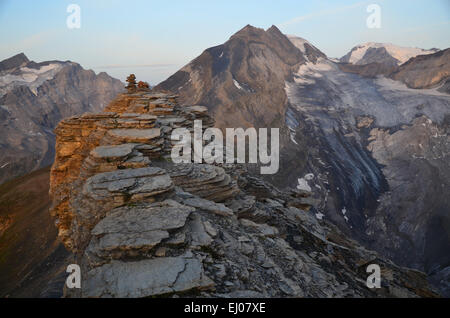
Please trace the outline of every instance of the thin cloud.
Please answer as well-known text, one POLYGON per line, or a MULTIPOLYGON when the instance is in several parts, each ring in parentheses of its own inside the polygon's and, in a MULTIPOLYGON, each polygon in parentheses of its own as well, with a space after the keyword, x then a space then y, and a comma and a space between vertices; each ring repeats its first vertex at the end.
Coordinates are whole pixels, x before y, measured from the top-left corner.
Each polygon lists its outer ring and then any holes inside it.
POLYGON ((61 32, 54 30, 46 30, 31 35, 22 39, 20 39, 12 43, 5 43, 0 45, 0 49, 3 51, 11 50, 23 52, 36 47, 45 45, 46 44, 57 37, 61 32))
POLYGON ((359 2, 349 5, 336 8, 315 12, 308 14, 296 17, 292 19, 279 24, 279 27, 285 27, 291 25, 297 24, 306 20, 331 15, 337 14, 345 11, 359 7, 374 1, 361 1, 363 2, 359 2))

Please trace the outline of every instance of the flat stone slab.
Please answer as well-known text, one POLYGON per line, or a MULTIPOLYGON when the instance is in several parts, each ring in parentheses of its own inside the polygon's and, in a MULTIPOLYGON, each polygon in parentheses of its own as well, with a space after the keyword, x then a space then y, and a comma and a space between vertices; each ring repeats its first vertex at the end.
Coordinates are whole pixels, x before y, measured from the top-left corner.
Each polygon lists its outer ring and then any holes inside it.
POLYGON ((163 240, 169 238, 169 231, 177 229, 184 226, 189 215, 195 208, 183 205, 173 200, 166 200, 161 202, 142 204, 138 206, 125 206, 113 209, 108 215, 97 223, 91 232, 92 238, 86 252, 90 258, 95 257, 106 259, 118 259, 124 256, 132 254, 144 254, 160 243, 163 240))
POLYGON ((86 251, 86 253, 91 261, 95 262, 94 257, 107 260, 111 259, 119 259, 124 256, 133 255, 140 255, 144 254, 160 243, 163 240, 169 238, 169 234, 167 231, 157 230, 152 231, 135 233, 109 233, 97 238, 92 238, 90 243, 86 251))
POLYGON ((82 288, 83 297, 107 297, 136 298, 153 296, 176 292, 181 292, 190 290, 194 288, 205 288, 213 286, 214 282, 205 275, 201 262, 197 259, 184 256, 177 257, 164 257, 145 260, 134 262, 127 262, 113 261, 109 264, 98 267, 88 272, 82 288))
POLYGON ((232 216, 234 212, 223 204, 196 197, 194 198, 188 198, 183 201, 184 204, 203 210, 214 213, 215 214, 223 216, 232 216))
POLYGON ((156 120, 157 118, 158 117, 150 114, 132 113, 122 113, 121 115, 120 113, 120 118, 128 118, 140 120, 156 120))
POLYGON ((116 139, 133 143, 134 142, 142 142, 144 143, 156 138, 160 137, 160 128, 152 128, 150 129, 114 129, 108 131, 108 135, 116 139))
POLYGON ((174 186, 169 175, 165 174, 165 170, 157 167, 146 167, 144 168, 119 170, 98 174, 88 179, 83 188, 83 194, 97 200, 104 200, 116 196, 121 196, 123 197, 130 196, 130 201, 135 201, 135 199, 142 199, 146 197, 151 196, 168 191, 174 186))
POLYGON ((101 146, 97 147, 91 151, 90 155, 95 158, 102 159, 118 159, 126 157, 130 155, 138 144, 132 143, 127 143, 129 144, 124 144, 113 146, 101 146))
POLYGON ((195 106, 190 106, 186 107, 186 109, 192 112, 197 113, 206 113, 208 112, 208 108, 206 106, 194 105, 195 106))
POLYGON ((95 184, 120 180, 124 179, 144 177, 159 175, 165 174, 167 172, 163 169, 158 167, 144 167, 146 168, 130 169, 118 170, 110 172, 101 173, 89 178, 88 181, 95 184))
POLYGON ((183 205, 173 200, 166 200, 161 202, 139 206, 126 206, 117 208, 113 210, 95 226, 91 233, 96 236, 114 233, 140 233, 157 230, 170 230, 179 228, 184 226, 189 215, 195 209, 191 207, 183 205))

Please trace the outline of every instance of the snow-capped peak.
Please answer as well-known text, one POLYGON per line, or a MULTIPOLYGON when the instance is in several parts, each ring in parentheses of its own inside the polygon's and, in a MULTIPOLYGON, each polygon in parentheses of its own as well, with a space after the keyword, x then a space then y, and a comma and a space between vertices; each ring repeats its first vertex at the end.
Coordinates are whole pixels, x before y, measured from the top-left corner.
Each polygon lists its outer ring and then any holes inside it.
POLYGON ((308 41, 300 37, 293 35, 287 35, 288 38, 294 46, 298 48, 303 54, 306 60, 311 62, 316 63, 317 59, 321 57, 326 59, 326 55, 318 49, 308 41))
POLYGON ((51 79, 69 62, 59 62, 55 61, 55 62, 36 64, 34 66, 26 65, 16 69, 15 68, 15 72, 7 71, 0 72, 0 96, 4 95, 6 92, 16 86, 28 86, 35 95, 37 92, 37 88, 41 85, 46 81, 51 79))
POLYGON ((398 65, 402 64, 409 60, 409 59, 418 55, 422 55, 435 53, 437 51, 434 49, 430 50, 426 50, 419 48, 407 47, 403 47, 388 43, 367 42, 367 43, 362 44, 355 47, 345 56, 340 61, 356 64, 360 64, 366 53, 368 49, 372 48, 376 49, 380 48, 384 48, 387 52, 390 55, 398 61, 398 65))
POLYGON ((304 44, 306 43, 312 46, 308 41, 300 37, 293 35, 287 35, 288 39, 303 53, 307 52, 306 51, 304 44))

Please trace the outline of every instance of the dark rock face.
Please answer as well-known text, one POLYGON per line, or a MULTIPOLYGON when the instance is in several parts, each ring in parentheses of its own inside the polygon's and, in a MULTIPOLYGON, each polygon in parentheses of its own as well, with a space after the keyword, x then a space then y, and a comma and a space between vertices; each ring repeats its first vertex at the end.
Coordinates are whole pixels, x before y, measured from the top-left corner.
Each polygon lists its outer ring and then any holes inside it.
POLYGON ((201 55, 168 79, 158 85, 155 89, 169 90, 180 95, 180 103, 185 104, 196 104, 207 105, 210 112, 216 117, 216 124, 220 127, 232 127, 237 124, 244 128, 256 124, 263 126, 282 127, 287 101, 284 91, 284 82, 298 66, 306 61, 302 53, 274 26, 266 31, 248 25, 230 38, 225 44, 205 50, 201 55))
POLYGON ((88 111, 99 111, 108 104, 123 88, 120 81, 112 78, 105 73, 96 74, 90 70, 85 70, 79 65, 75 63, 54 61, 38 63, 28 61, 25 55, 20 54, 0 63, 0 133, 2 137, 0 143, 0 183, 17 176, 51 164, 54 157, 54 138, 53 129, 61 119, 88 111))
POLYGON ((373 63, 377 63, 387 65, 396 66, 401 62, 396 59, 390 55, 384 47, 379 47, 381 48, 368 48, 363 57, 363 58, 356 63, 357 65, 361 65, 373 63))
POLYGON ((22 66, 26 65, 29 61, 27 57, 26 57, 24 53, 20 53, 10 58, 4 60, 0 62, 0 72, 13 69, 22 66))
MULTIPOLYGON (((407 88, 400 82, 377 76, 381 74, 388 75, 397 69, 394 59, 383 49, 368 49, 364 56, 370 63, 365 65, 335 64, 314 48, 314 55, 309 54, 304 40, 290 39, 295 48, 283 44, 279 36, 273 36, 273 32, 246 27, 223 45, 207 50, 198 58, 157 87, 178 92, 181 102, 187 105, 201 102, 211 110, 221 127, 280 127, 280 172, 267 178, 280 187, 298 187, 312 192, 321 202, 314 210, 319 216, 330 220, 346 233, 402 264, 425 270, 430 274, 448 271, 447 247, 449 243, 447 227, 438 229, 434 226, 442 219, 442 211, 448 211, 449 186, 445 186, 449 169, 447 162, 449 150, 446 116, 450 115, 450 96, 435 90, 416 90, 407 88), (427 151, 424 157, 407 147, 432 147, 439 155, 427 151), (380 129, 395 137, 384 143, 375 130, 380 129), (255 41, 266 49, 260 54, 252 50, 255 41), (235 63, 242 66, 234 74, 228 63, 235 63), (434 239, 436 248, 423 250, 434 239), (287 62, 292 54, 296 57, 293 65, 287 62), (200 93, 207 86, 208 96, 200 93), (408 141, 396 136, 411 136, 408 141), (421 115, 426 122, 416 122, 421 115), (407 215, 413 205, 415 212, 407 215), (391 158, 394 150, 399 156, 391 158), (239 45, 231 45, 239 39, 239 45), (237 82, 233 84, 231 73, 237 82), (230 80, 221 81, 222 76, 230 80)), ((415 57, 399 68, 405 75, 407 69, 414 66, 415 78, 420 88, 433 77, 446 78, 432 65, 442 64, 440 68, 446 70, 450 64, 445 58, 446 51, 415 57)), ((422 49, 405 50, 403 57, 423 51, 422 49)), ((444 290, 449 282, 444 280, 439 283, 444 290)), ((403 80, 398 74, 394 79, 403 80)))
POLYGON ((441 84, 450 78, 450 49, 446 49, 431 55, 420 55, 410 60, 399 67, 391 76, 393 79, 404 82, 408 87, 415 88, 429 88, 441 84))
POLYGON ((0 253, 1 257, 0 268, 0 297, 61 297, 64 283, 66 266, 70 264, 69 253, 57 239, 57 230, 48 212, 51 202, 49 195, 49 166, 21 177, 6 182, 0 186, 0 253))

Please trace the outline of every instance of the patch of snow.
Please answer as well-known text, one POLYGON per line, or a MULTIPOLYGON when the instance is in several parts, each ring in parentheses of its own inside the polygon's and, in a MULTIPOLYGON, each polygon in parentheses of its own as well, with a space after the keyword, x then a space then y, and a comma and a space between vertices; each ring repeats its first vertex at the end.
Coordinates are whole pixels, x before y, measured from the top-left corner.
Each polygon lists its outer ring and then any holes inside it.
POLYGON ((308 181, 313 179, 314 178, 314 174, 310 173, 309 173, 305 175, 304 178, 305 180, 309 180, 308 181))
POLYGON ((4 164, 0 167, 0 169, 1 169, 5 167, 10 163, 8 162, 4 164))
POLYGON ((18 73, 13 75, 7 73, 0 76, 0 90, 3 94, 10 89, 16 86, 25 86, 29 87, 33 94, 37 95, 37 88, 42 85, 46 81, 51 79, 67 64, 61 63, 52 63, 42 66, 37 69, 25 67, 20 68, 18 73))
POLYGON ((317 219, 322 220, 324 216, 325 215, 320 212, 316 213, 315 215, 317 219))
POLYGON ((347 209, 346 211, 346 207, 344 207, 341 211, 346 222, 348 222, 349 219, 348 218, 346 215, 347 209))
MULTIPOLYGON (((337 66, 332 62, 328 60, 323 58, 319 58, 316 63, 308 62, 304 64, 300 65, 300 66, 296 73, 294 73, 294 83, 302 85, 310 85, 315 83, 317 78, 322 78, 323 76, 322 72, 331 71, 337 70, 337 66)), ((289 88, 286 84, 285 90, 289 88)))
POLYGON ((236 87, 241 90, 244 90, 244 88, 240 85, 238 81, 236 81, 233 77, 233 82, 236 87))
POLYGON ((299 144, 295 141, 295 133, 290 133, 290 137, 291 141, 297 145, 299 144))
POLYGON ((224 53, 222 51, 221 54, 220 53, 219 58, 222 58, 224 53))
POLYGON ((305 75, 312 76, 317 78, 322 77, 322 73, 321 75, 320 72, 325 71, 331 71, 336 69, 336 67, 333 63, 328 60, 323 58, 319 58, 316 63, 308 62, 304 64, 301 65, 296 73, 296 75, 300 76, 305 75))
POLYGON ((299 178, 298 181, 297 189, 309 192, 313 191, 312 190, 307 181, 303 178, 299 178))
POLYGON ((295 46, 303 53, 306 53, 305 47, 305 43, 307 43, 310 45, 311 45, 308 41, 300 37, 293 35, 287 35, 288 38, 291 42, 295 46))

